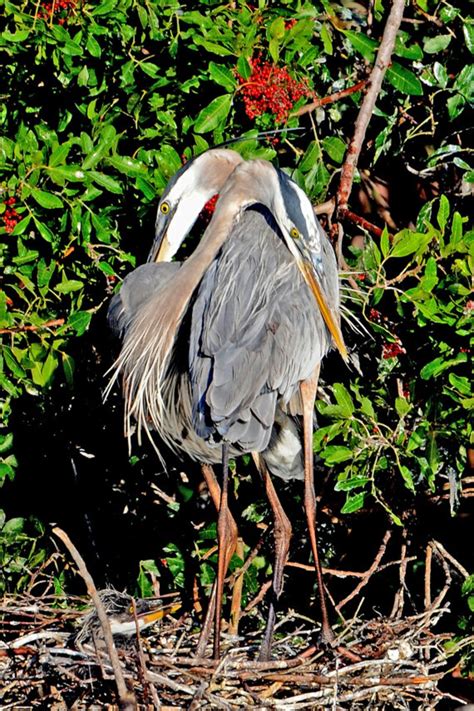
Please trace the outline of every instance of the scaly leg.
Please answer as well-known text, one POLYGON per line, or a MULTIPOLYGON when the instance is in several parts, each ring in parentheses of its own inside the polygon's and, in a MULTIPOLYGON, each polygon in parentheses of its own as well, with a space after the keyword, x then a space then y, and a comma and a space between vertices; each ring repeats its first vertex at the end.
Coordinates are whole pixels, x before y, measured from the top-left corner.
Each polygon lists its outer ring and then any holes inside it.
POLYGON ((334 641, 334 635, 329 622, 320 561, 318 551, 316 531, 316 498, 314 484, 313 461, 313 423, 314 405, 319 374, 319 366, 313 376, 300 384, 300 388, 303 405, 304 451, 305 490, 304 497, 304 502, 310 539, 315 565, 320 601, 323 640, 327 643, 334 641))
POLYGON ((262 476, 267 496, 273 511, 274 519, 274 533, 275 555, 272 594, 270 602, 266 628, 259 654, 259 661, 267 661, 270 657, 274 626, 276 617, 276 605, 281 594, 283 586, 283 575, 288 554, 292 531, 292 526, 284 511, 262 457, 254 453, 253 458, 262 476))
MULTIPOLYGON (((196 657, 203 657, 208 643, 213 622, 216 612, 216 602, 217 580, 213 586, 205 618, 196 651, 196 657)), ((220 511, 221 493, 221 489, 213 470, 212 466, 204 464, 202 467, 202 472, 212 499, 217 510, 220 511)), ((227 569, 237 544, 238 532, 236 523, 227 507, 226 520, 226 525, 228 538, 229 542, 226 555, 225 570, 227 569)))

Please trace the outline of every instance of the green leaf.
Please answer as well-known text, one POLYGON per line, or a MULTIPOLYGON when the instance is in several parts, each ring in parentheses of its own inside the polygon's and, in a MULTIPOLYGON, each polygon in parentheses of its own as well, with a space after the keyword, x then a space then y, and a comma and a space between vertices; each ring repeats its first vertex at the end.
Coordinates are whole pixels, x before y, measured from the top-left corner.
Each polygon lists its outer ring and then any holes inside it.
POLYGON ((63 207, 63 202, 58 196, 48 192, 41 190, 37 188, 32 188, 31 191, 32 196, 38 204, 42 207, 46 209, 57 209, 63 207))
POLYGON ((53 352, 50 352, 47 357, 43 365, 41 370, 43 383, 45 386, 49 384, 58 365, 58 360, 56 356, 53 352))
POLYGON ((420 233, 411 231, 407 229, 402 231, 396 235, 395 235, 390 253, 390 257, 405 257, 417 251, 420 246, 420 233))
POLYGON ((224 65, 220 65, 215 63, 216 62, 211 61, 208 68, 209 74, 212 80, 218 84, 222 86, 229 92, 233 92, 236 87, 236 80, 232 72, 224 65))
POLYGON ((412 407, 406 398, 402 397, 397 397, 395 401, 395 405, 396 411, 400 418, 405 417, 412 408, 412 407))
POLYGON ((422 368, 420 372, 421 378, 425 380, 438 377, 443 371, 453 366, 467 361, 467 354, 463 352, 459 352, 454 358, 448 359, 442 356, 436 358, 422 368))
POLYGON ((394 61, 391 66, 387 69, 386 76, 389 82, 398 90, 404 94, 419 96, 423 95, 423 87, 417 76, 411 70, 407 69, 398 63, 394 61))
POLYGON ((410 491, 415 492, 415 488, 411 471, 405 465, 401 465, 399 468, 401 474, 404 481, 405 485, 410 491))
POLYGON ((249 79, 252 73, 252 68, 249 62, 245 56, 240 56, 238 59, 236 68, 239 75, 245 80, 249 79))
POLYGON ((353 458, 354 454, 352 450, 346 446, 328 445, 321 453, 322 457, 327 464, 333 464, 349 460, 353 458))
POLYGON ((119 171, 127 175, 135 176, 142 175, 146 170, 144 164, 140 161, 127 156, 114 155, 107 158, 106 163, 111 165, 119 171))
POLYGON ((325 138, 322 142, 325 150, 331 159, 338 164, 342 164, 346 150, 346 144, 337 136, 325 138))
POLYGON ((353 496, 348 496, 344 505, 341 510, 341 513, 346 514, 354 513, 362 508, 364 504, 365 500, 366 492, 362 492, 353 496))
POLYGON ((225 94, 215 99, 199 113, 194 125, 194 129, 196 133, 205 133, 215 129, 216 128, 225 121, 229 113, 232 101, 232 96, 229 94, 225 94))
POLYGON ((300 169, 303 173, 306 173, 315 167, 321 158, 321 152, 319 143, 316 141, 311 141, 308 146, 299 165, 300 169))
POLYGON ((380 247, 382 255, 385 258, 388 254, 390 250, 390 244, 388 231, 387 226, 385 226, 382 233, 380 243, 380 247))
POLYGON ((323 44, 324 52, 329 55, 333 55, 333 46, 331 33, 328 27, 327 23, 322 23, 320 33, 323 44))
POLYGON ((106 174, 90 170, 89 174, 96 183, 103 187, 110 192, 116 194, 122 194, 123 190, 122 186, 117 180, 106 174))
POLYGON ((375 52, 378 47, 378 43, 361 32, 357 32, 348 30, 343 33, 352 45, 364 58, 370 62, 373 62, 375 52))
POLYGON ((447 48, 451 41, 452 37, 449 33, 446 35, 438 35, 431 38, 425 39, 424 44, 424 51, 429 54, 434 54, 443 51, 447 48))
POLYGON ((366 485, 370 481, 370 477, 359 476, 355 476, 348 479, 339 480, 334 487, 336 491, 349 491, 366 485))
POLYGON ((463 32, 466 46, 471 53, 474 54, 474 26, 464 21, 463 28, 463 32))
POLYGON ((350 417, 353 415, 355 408, 354 403, 350 394, 342 383, 334 383, 333 390, 337 403, 346 417, 350 417))
POLYGON ((9 347, 5 346, 2 349, 2 354, 8 367, 12 373, 16 376, 21 379, 26 377, 26 372, 20 365, 9 347))
POLYGON ((11 234, 12 236, 23 235, 31 220, 31 217, 32 216, 28 215, 25 217, 16 224, 11 234))
POLYGON ((85 311, 79 311, 72 313, 68 320, 67 325, 71 327, 76 333, 79 336, 83 335, 87 329, 90 323, 92 316, 91 312, 85 311))
POLYGON ((54 167, 58 165, 63 164, 66 160, 71 148, 71 144, 65 143, 66 144, 59 145, 51 154, 49 161, 49 166, 54 167))
POLYGON ((92 34, 88 36, 86 43, 86 47, 89 53, 95 58, 99 58, 101 55, 101 47, 99 43, 92 34))
POLYGON ((54 235, 47 225, 40 221, 35 218, 34 222, 37 229, 41 236, 47 241, 51 243, 54 242, 54 235))
POLYGON ((67 294, 81 289, 84 287, 84 283, 79 280, 71 279, 73 280, 66 280, 60 283, 55 286, 55 290, 60 293, 67 294))
POLYGON ((450 211, 450 206, 448 198, 444 195, 441 195, 439 203, 439 209, 437 215, 437 221, 442 233, 444 233, 447 221, 449 217, 450 211))
POLYGON ((74 376, 75 362, 73 358, 65 353, 61 353, 63 370, 67 384, 70 386, 72 386, 74 382, 74 376))

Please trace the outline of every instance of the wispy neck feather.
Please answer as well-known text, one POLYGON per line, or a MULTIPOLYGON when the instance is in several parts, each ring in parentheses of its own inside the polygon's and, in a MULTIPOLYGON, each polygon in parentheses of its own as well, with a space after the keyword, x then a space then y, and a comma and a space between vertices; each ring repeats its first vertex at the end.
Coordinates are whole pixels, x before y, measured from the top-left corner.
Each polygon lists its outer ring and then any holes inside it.
POLYGON ((120 354, 114 366, 115 371, 112 383, 122 374, 125 405, 125 433, 130 438, 132 419, 137 422, 139 434, 142 429, 159 429, 159 422, 165 416, 164 387, 168 371, 171 366, 170 358, 178 331, 191 299, 205 272, 217 254, 231 230, 238 216, 238 209, 217 210, 200 243, 190 258, 183 264, 170 284, 166 284, 154 297, 145 303, 127 334, 120 354))

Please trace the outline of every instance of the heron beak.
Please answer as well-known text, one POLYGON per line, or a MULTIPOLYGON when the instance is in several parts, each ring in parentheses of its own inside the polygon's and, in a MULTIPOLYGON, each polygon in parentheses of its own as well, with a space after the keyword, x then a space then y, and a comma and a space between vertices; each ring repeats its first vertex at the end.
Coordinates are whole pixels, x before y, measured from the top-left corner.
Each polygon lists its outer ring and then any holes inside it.
POLYGON ((160 262, 167 262, 171 261, 172 256, 171 249, 171 245, 168 239, 166 233, 162 238, 157 247, 154 246, 152 249, 151 257, 149 261, 160 262))
POLYGON ((327 301, 316 276, 315 269, 312 263, 309 259, 303 257, 298 260, 298 266, 306 282, 310 288, 315 298, 325 323, 332 336, 334 343, 346 363, 348 359, 348 354, 339 323, 327 301))
POLYGON ((139 616, 140 621, 143 621, 143 624, 147 626, 154 622, 158 621, 162 619, 166 616, 172 614, 181 608, 181 603, 176 602, 169 605, 164 606, 159 609, 139 616))
POLYGON ((158 215, 155 227, 155 236, 147 261, 150 262, 170 262, 176 250, 173 251, 171 243, 168 237, 168 231, 169 231, 176 213, 176 207, 171 212, 166 215, 158 215))

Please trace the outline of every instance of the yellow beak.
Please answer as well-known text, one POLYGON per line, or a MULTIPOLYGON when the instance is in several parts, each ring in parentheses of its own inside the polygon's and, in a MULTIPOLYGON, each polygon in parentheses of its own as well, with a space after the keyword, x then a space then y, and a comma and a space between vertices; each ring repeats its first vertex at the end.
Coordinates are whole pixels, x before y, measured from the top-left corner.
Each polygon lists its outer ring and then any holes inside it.
POLYGON ((172 603, 152 612, 141 615, 140 619, 144 620, 147 625, 151 623, 162 619, 166 616, 175 612, 181 608, 181 603, 172 603))
POLYGON ((153 262, 167 262, 171 261, 171 246, 168 240, 166 234, 162 240, 159 248, 157 254, 153 258, 153 262))
POLYGON ((298 265, 306 282, 310 288, 314 295, 324 321, 332 336, 335 345, 339 351, 344 361, 348 362, 348 353, 344 341, 340 326, 334 315, 333 311, 327 303, 320 286, 315 278, 314 269, 306 260, 298 260, 298 265))

